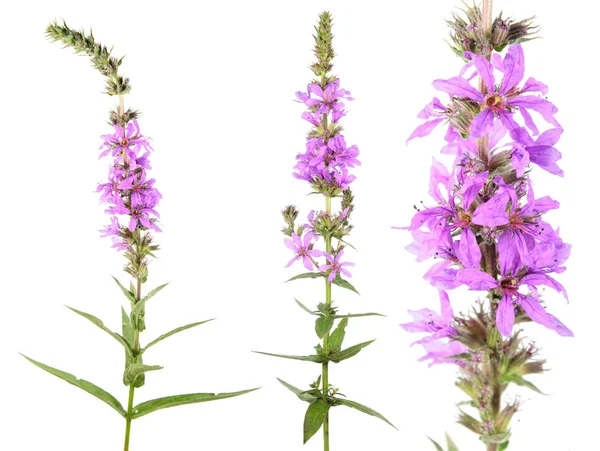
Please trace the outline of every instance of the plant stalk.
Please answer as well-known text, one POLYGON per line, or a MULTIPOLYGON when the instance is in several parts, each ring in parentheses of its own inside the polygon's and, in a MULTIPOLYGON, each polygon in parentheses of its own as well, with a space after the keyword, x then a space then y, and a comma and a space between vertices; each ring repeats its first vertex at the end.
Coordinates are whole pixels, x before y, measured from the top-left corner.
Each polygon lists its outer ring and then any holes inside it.
MULTIPOLYGON (((327 400, 329 389, 329 383, 328 362, 326 361, 322 363, 322 378, 323 398, 327 400)), ((329 451, 329 412, 327 411, 323 424, 324 451, 329 451)), ((332 287, 330 282, 325 278, 326 299, 326 303, 329 308, 332 302, 332 287)), ((323 352, 326 357, 329 353, 329 333, 326 333, 323 339, 323 352)), ((325 241, 326 252, 331 254, 332 250, 331 235, 324 237, 325 241)), ((331 197, 326 195, 326 212, 329 216, 331 213, 331 197)))
MULTIPOLYGON (((131 427, 133 404, 135 388, 135 383, 136 382, 132 381, 129 387, 129 393, 127 411, 126 424, 124 448, 124 451, 129 451, 129 446, 131 427)), ((137 356, 139 352, 140 348, 139 343, 139 334, 140 332, 136 329, 134 332, 134 336, 133 359, 132 363, 137 363, 137 356)), ((142 279, 136 279, 137 284, 136 287, 136 293, 135 295, 136 303, 140 301, 141 297, 141 291, 142 279)))

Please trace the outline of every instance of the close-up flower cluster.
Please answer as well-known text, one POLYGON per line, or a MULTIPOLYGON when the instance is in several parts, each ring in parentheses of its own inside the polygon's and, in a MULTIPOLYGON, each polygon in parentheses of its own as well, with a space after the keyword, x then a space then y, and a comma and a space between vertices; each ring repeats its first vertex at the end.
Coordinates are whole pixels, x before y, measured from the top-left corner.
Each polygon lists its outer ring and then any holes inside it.
POLYGON ((500 54, 490 42, 481 55, 466 50, 462 56, 466 62, 456 77, 434 80, 432 87, 450 96, 445 102, 435 97, 417 116, 426 121, 415 129, 408 140, 429 135, 436 127, 445 126, 445 144, 440 151, 453 157, 451 169, 434 158, 430 173, 429 193, 434 202, 431 206, 421 203, 407 228, 415 239, 407 248, 420 261, 435 260, 423 278, 440 291, 442 315, 427 309, 409 311, 414 321, 400 325, 409 332, 424 332, 430 335, 412 344, 423 344, 426 352, 422 359, 437 363, 456 363, 461 371, 458 386, 472 398, 470 405, 480 412, 480 421, 462 412, 458 421, 477 433, 491 450, 508 442, 510 417, 518 410, 518 402, 510 403, 502 411, 500 397, 509 382, 536 389, 523 375, 543 371, 541 360, 532 360, 538 350, 520 336, 520 323, 535 322, 563 336, 573 336, 572 331, 547 309, 546 299, 553 291, 567 298, 566 290, 555 277, 563 271, 572 246, 563 242, 556 227, 551 226, 544 218, 545 213, 559 208, 559 203, 549 196, 535 197, 533 180, 533 164, 555 175, 564 175, 557 162, 562 156, 555 146, 563 131, 555 116, 558 110, 546 97, 549 87, 532 77, 526 78, 525 59, 521 43, 509 44, 500 54), (454 315, 447 292, 459 287, 482 293, 490 301, 487 309, 481 301, 468 315, 454 315))

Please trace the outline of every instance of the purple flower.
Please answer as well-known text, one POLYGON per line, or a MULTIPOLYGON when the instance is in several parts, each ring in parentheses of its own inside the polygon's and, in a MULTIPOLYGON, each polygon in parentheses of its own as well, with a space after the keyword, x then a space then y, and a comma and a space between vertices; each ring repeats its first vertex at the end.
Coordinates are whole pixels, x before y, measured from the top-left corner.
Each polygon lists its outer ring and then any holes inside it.
POLYGON ((344 269, 344 266, 354 266, 354 263, 346 262, 339 262, 344 253, 343 251, 339 251, 335 257, 328 253, 325 252, 321 254, 329 261, 329 264, 326 264, 319 267, 319 271, 323 272, 330 271, 327 281, 331 282, 335 279, 338 273, 345 275, 347 277, 351 277, 351 274, 348 270, 344 269))
POLYGON ((415 333, 424 332, 431 334, 413 343, 410 345, 422 344, 427 352, 425 356, 421 357, 418 361, 432 359, 429 366, 439 363, 460 363, 455 359, 448 359, 449 357, 466 352, 468 347, 452 339, 457 333, 451 324, 453 317, 453 313, 447 293, 443 290, 439 290, 440 300, 440 308, 441 314, 426 308, 416 311, 409 310, 409 314, 413 317, 413 321, 408 323, 400 324, 403 329, 409 332, 415 333))
POLYGON ((545 96, 547 92, 547 86, 530 77, 521 88, 517 87, 524 77, 524 58, 521 46, 517 44, 510 47, 501 65, 503 75, 501 83, 497 86, 492 63, 479 55, 466 52, 465 56, 470 57, 477 72, 485 84, 487 91, 485 95, 471 85, 467 80, 460 76, 445 80, 436 80, 433 84, 436 89, 447 93, 454 97, 471 100, 480 103, 480 112, 473 117, 470 128, 473 137, 482 137, 486 135, 496 119, 500 120, 515 141, 518 137, 516 131, 520 128, 513 118, 514 111, 519 111, 526 125, 535 135, 540 134, 528 110, 536 111, 549 123, 556 127, 561 127, 554 118, 557 108, 549 101, 536 95, 524 95, 527 93, 538 92, 545 96))
POLYGON ((137 153, 141 148, 152 150, 151 146, 145 137, 141 135, 139 126, 137 120, 133 120, 127 124, 125 128, 120 125, 113 125, 114 129, 114 133, 110 135, 104 135, 100 137, 105 139, 100 149, 103 150, 99 157, 100 159, 110 153, 114 158, 125 151, 128 157, 135 160, 137 157, 137 153))
MULTIPOLYGON (((333 122, 336 122, 345 115, 344 104, 339 99, 354 100, 350 95, 349 91, 339 88, 339 79, 335 79, 332 83, 327 84, 324 91, 317 83, 308 84, 307 93, 297 92, 296 97, 308 107, 317 114, 328 114, 332 111, 332 116, 333 122), (315 94, 316 98, 311 97, 311 94, 315 94)), ((312 122, 309 117, 303 115, 304 118, 312 122)))
POLYGON ((472 290, 478 290, 482 291, 495 290, 501 297, 497 307, 496 320, 498 329, 502 335, 507 336, 511 335, 515 319, 514 304, 519 305, 532 320, 564 336, 572 336, 572 332, 556 318, 544 309, 539 302, 536 287, 542 285, 550 287, 566 296, 566 292, 563 286, 545 273, 544 269, 529 268, 523 264, 510 231, 505 231, 498 239, 498 249, 500 273, 498 281, 488 273, 472 268, 458 270, 457 279, 467 286, 472 290), (521 286, 529 288, 529 293, 524 293, 520 290, 521 286))
POLYGON ((303 239, 296 233, 292 233, 292 239, 286 238, 284 241, 285 245, 296 254, 288 263, 286 267, 290 266, 297 260, 302 259, 304 265, 309 271, 313 271, 313 263, 310 257, 320 257, 323 253, 318 250, 312 249, 313 232, 307 232, 303 239))
POLYGON ((111 236, 115 247, 119 250, 127 249, 121 235, 121 226, 116 215, 122 215, 129 216, 127 227, 132 234, 137 228, 151 229, 160 233, 160 228, 156 225, 159 215, 155 208, 162 196, 154 186, 155 179, 147 179, 146 170, 151 168, 148 157, 152 149, 146 138, 141 133, 138 123, 134 120, 125 126, 115 125, 113 134, 101 136, 104 140, 100 157, 110 154, 113 158, 113 162, 109 169, 108 183, 99 184, 96 191, 101 193, 100 201, 109 205, 106 212, 112 215, 111 224, 101 231, 102 236, 111 236))

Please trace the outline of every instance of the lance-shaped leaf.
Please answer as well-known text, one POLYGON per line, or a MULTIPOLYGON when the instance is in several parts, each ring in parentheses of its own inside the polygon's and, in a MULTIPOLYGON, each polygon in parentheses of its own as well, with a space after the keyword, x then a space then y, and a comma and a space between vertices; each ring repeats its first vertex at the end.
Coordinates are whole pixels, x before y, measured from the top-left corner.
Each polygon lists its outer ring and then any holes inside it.
POLYGON ((173 335, 183 331, 197 326, 206 323, 215 319, 214 318, 207 320, 193 323, 183 326, 177 328, 172 330, 171 331, 160 336, 146 345, 140 352, 141 353, 145 352, 147 349, 163 340, 173 335))
POLYGON ((314 311, 312 311, 307 307, 299 301, 296 299, 294 299, 295 301, 302 309, 310 314, 315 315, 319 314, 318 313, 314 311))
POLYGON ((387 423, 395 429, 398 430, 393 424, 382 415, 374 410, 357 402, 341 398, 335 398, 335 405, 342 405, 353 408, 362 412, 380 419, 387 423))
POLYGON ((442 447, 439 444, 429 437, 428 438, 432 443, 435 446, 436 450, 437 451, 444 451, 442 447))
POLYGON ((330 406, 327 402, 322 399, 318 399, 309 405, 304 418, 303 441, 305 443, 320 429, 324 421, 330 406))
POLYGON ((334 322, 334 318, 327 316, 322 316, 317 318, 315 322, 315 331, 319 339, 322 339, 325 335, 329 333, 334 322))
POLYGON ((334 284, 340 287, 347 289, 356 293, 359 294, 359 293, 354 287, 351 283, 344 279, 342 279, 338 273, 332 282, 334 284))
POLYGON ((317 397, 312 390, 304 391, 295 387, 288 383, 278 378, 277 379, 279 382, 291 391, 298 396, 298 398, 304 401, 311 403, 318 399, 318 395, 317 397))
POLYGON ((127 289, 122 285, 118 279, 113 276, 112 276, 114 280, 117 284, 123 293, 132 304, 136 304, 136 300, 134 292, 127 289))
POLYGON ((87 319, 95 325, 107 333, 121 344, 130 355, 133 355, 133 351, 128 341, 121 335, 112 331, 105 326, 102 320, 92 315, 68 306, 65 306, 69 309, 87 319))
POLYGON ((346 349, 329 355, 328 358, 331 361, 338 363, 342 361, 352 357, 359 353, 361 349, 362 349, 375 341, 374 339, 369 341, 357 344, 346 349))
POLYGON ((92 383, 88 381, 78 378, 71 374, 36 361, 24 355, 23 356, 30 362, 42 369, 79 388, 85 391, 106 403, 118 412, 121 416, 126 417, 127 413, 117 399, 109 393, 92 383))
POLYGON ((318 272, 310 272, 308 273, 303 273, 295 276, 287 280, 286 282, 302 279, 314 279, 326 276, 322 273, 318 272))
POLYGON ((499 445, 498 450, 499 451, 504 451, 508 448, 509 444, 509 441, 506 441, 499 445))
POLYGON ((513 383, 519 386, 526 387, 538 393, 544 395, 548 396, 540 390, 532 383, 521 376, 516 374, 502 376, 498 379, 502 383, 513 383))
POLYGON ((348 323, 348 319, 344 317, 340 322, 336 328, 332 333, 329 339, 329 347, 330 353, 336 353, 340 351, 345 335, 345 328, 348 323))
POLYGON ((183 405, 217 400, 229 398, 242 395, 260 389, 258 388, 254 388, 252 389, 227 393, 195 393, 169 396, 150 400, 139 404, 133 408, 132 417, 135 419, 161 409, 183 405))
POLYGON ((146 302, 158 293, 170 283, 166 283, 157 287, 152 290, 145 296, 144 296, 140 302, 146 302))
POLYGON ((280 354, 271 353, 256 351, 252 351, 259 354, 277 357, 296 360, 309 361, 318 363, 322 363, 327 360, 324 356, 315 355, 303 356, 284 355, 280 354))
POLYGON ((342 318, 364 317, 371 316, 378 316, 385 317, 385 315, 378 313, 371 312, 369 313, 349 314, 345 314, 335 315, 334 316, 335 319, 342 318))
POLYGON ((125 384, 129 385, 136 382, 137 379, 145 374, 146 372, 159 370, 164 368, 162 366, 154 365, 151 366, 140 363, 133 363, 127 367, 124 373, 123 379, 125 384))

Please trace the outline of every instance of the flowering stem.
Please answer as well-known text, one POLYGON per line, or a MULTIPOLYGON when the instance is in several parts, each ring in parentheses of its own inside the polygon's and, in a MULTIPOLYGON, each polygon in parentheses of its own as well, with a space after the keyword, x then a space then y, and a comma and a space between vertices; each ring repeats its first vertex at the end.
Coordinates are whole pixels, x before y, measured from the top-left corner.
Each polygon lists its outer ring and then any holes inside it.
MULTIPOLYGON (((327 399, 329 390, 329 385, 328 362, 326 361, 322 363, 322 378, 323 396, 325 400, 327 399)), ((324 451, 329 451, 329 416, 327 411, 323 424, 324 451)), ((332 299, 332 288, 331 283, 325 278, 326 298, 326 303, 328 307, 331 305, 332 299)), ((326 333, 323 339, 323 352, 326 357, 329 353, 329 333, 326 333)), ((324 237, 325 240, 326 252, 331 254, 332 250, 331 235, 329 235, 324 237)), ((331 215, 331 197, 326 195, 326 211, 327 215, 331 215)))

